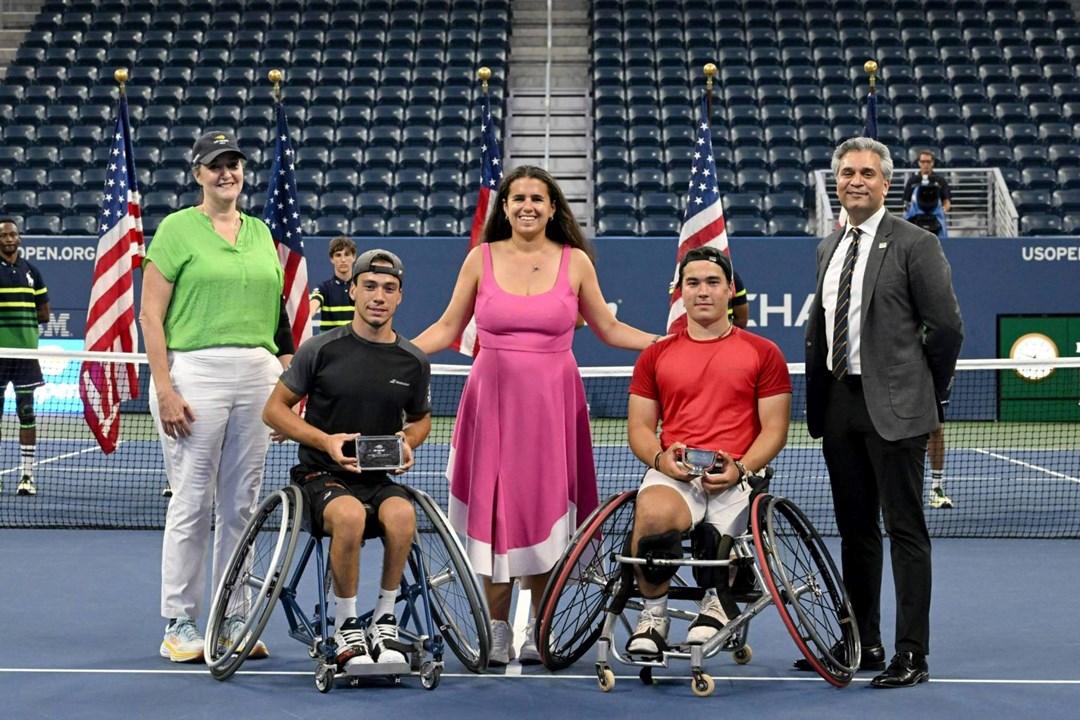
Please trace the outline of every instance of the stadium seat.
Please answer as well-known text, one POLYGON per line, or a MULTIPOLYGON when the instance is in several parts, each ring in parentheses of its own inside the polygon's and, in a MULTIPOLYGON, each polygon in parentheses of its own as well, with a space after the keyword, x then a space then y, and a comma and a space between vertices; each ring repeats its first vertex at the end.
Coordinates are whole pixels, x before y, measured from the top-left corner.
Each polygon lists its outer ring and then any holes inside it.
POLYGON ((98 235, 98 224, 96 219, 92 216, 72 215, 62 219, 61 224, 61 233, 65 235, 98 235))
POLYGON ((1045 213, 1052 212, 1051 196, 1049 191, 1043 190, 1014 190, 1010 194, 1012 200, 1018 212, 1022 215, 1045 213))
POLYGON ((1022 216, 1020 222, 1020 233, 1024 236, 1052 236, 1064 234, 1064 226, 1061 216, 1047 213, 1030 213, 1022 216))
POLYGON ((810 234, 807 229, 807 222, 805 218, 794 216, 778 216, 768 221, 766 234, 772 236, 798 237, 807 236, 810 234))
POLYGON ((729 236, 746 237, 757 237, 766 235, 768 226, 766 220, 757 216, 741 215, 726 218, 726 228, 729 236))
POLYGON ((59 217, 52 215, 35 215, 24 219, 22 231, 25 235, 58 235, 61 231, 61 221, 59 217))
POLYGON ((35 192, 26 190, 9 190, 0 197, 0 203, 2 203, 5 213, 25 214, 36 211, 37 203, 37 196, 35 192))
POLYGON ((798 193, 778 192, 771 192, 765 196, 763 207, 765 219, 773 219, 780 216, 794 216, 805 218, 806 210, 803 195, 798 193))
POLYGON ((609 218, 605 218, 597 220, 597 236, 633 236, 638 234, 639 224, 637 220, 632 216, 612 216, 609 218))

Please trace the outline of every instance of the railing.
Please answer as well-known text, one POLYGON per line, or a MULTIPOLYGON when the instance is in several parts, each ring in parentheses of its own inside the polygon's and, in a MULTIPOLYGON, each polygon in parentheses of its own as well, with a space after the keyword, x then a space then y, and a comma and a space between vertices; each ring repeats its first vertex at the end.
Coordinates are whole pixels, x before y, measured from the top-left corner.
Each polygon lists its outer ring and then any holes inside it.
MULTIPOLYGON (((947 216, 947 228, 949 236, 962 237, 1016 237, 1018 232, 1018 215, 1003 177, 998 168, 954 168, 935 171, 949 182, 951 193, 951 209, 947 216)), ((815 208, 814 229, 817 235, 823 237, 835 229, 840 210, 839 200, 836 196, 836 182, 831 170, 816 170, 814 174, 815 208)), ((887 208, 896 215, 903 215, 910 203, 910 198, 903 198, 903 188, 907 179, 918 170, 895 170, 885 202, 887 208)))

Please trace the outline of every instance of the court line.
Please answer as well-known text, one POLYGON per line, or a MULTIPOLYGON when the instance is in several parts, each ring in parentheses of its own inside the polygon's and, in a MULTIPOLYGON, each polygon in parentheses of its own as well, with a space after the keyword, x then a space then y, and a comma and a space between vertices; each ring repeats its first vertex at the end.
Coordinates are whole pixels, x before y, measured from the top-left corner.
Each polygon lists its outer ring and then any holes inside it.
POLYGON ((1080 478, 1078 478, 1030 463, 1003 455, 992 451, 980 448, 975 448, 975 452, 982 454, 1040 472, 1069 481, 1080 484, 1080 478))
MULTIPOLYGON (((44 668, 0 668, 0 674, 45 673, 55 674, 120 675, 203 675, 209 677, 209 671, 205 669, 89 669, 48 667, 44 668)), ((574 675, 560 674, 520 674, 520 664, 514 662, 506 668, 518 667, 519 673, 509 674, 442 673, 442 678, 504 679, 542 681, 596 681, 595 674, 574 675)), ((934 678, 929 683, 952 684, 1027 685, 1080 686, 1080 680, 1071 680, 987 678, 934 678)), ((756 676, 723 676, 713 675, 713 680, 719 682, 775 682, 820 683, 821 679, 816 677, 756 676)), ((236 676, 312 676, 315 671, 249 671, 239 670, 236 676)), ((689 681, 689 676, 665 675, 653 677, 658 682, 671 682, 689 681)), ((615 675, 617 680, 640 682, 638 676, 634 675, 615 675)), ((868 683, 872 678, 854 678, 855 683, 868 683)))

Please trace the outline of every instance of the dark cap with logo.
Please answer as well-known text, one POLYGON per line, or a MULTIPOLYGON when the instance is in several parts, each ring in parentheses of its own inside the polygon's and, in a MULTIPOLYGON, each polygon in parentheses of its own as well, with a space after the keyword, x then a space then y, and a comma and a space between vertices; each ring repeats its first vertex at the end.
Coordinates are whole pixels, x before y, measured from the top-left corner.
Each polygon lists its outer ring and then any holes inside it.
POLYGON ((404 265, 398 256, 391 252, 383 249, 374 249, 365 252, 357 257, 353 264, 351 277, 354 282, 358 275, 367 272, 386 274, 396 276, 403 285, 404 265))
POLYGON ((727 254, 710 246, 701 246, 692 249, 686 253, 679 265, 677 284, 681 285, 683 270, 688 263, 701 260, 709 261, 719 265, 722 269, 728 282, 732 281, 732 264, 730 259, 727 254))
POLYGON ((228 131, 221 130, 204 133, 194 144, 192 151, 192 165, 198 164, 207 165, 224 152, 233 152, 239 154, 242 159, 247 160, 246 156, 239 148, 234 135, 228 131))

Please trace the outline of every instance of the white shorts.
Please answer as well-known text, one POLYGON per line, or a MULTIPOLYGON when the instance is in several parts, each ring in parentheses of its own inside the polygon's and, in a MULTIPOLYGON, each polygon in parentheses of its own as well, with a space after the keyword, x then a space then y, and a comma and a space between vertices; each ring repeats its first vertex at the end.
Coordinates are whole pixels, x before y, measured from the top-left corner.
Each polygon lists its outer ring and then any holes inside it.
POLYGON ((678 481, 654 469, 649 468, 646 473, 640 486, 641 490, 651 486, 661 486, 670 487, 680 494, 689 509, 692 519, 692 526, 696 526, 703 521, 710 523, 722 534, 737 536, 743 534, 748 527, 750 489, 748 484, 744 483, 717 494, 710 495, 703 488, 699 478, 689 482, 678 481))

